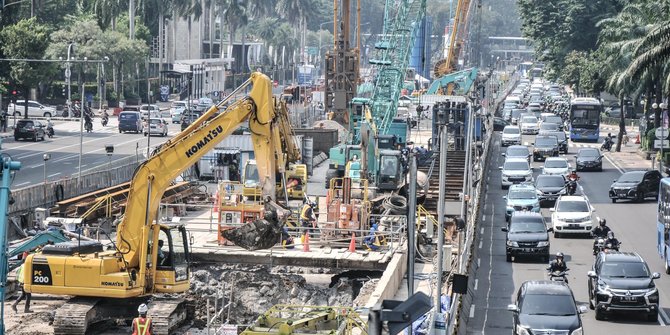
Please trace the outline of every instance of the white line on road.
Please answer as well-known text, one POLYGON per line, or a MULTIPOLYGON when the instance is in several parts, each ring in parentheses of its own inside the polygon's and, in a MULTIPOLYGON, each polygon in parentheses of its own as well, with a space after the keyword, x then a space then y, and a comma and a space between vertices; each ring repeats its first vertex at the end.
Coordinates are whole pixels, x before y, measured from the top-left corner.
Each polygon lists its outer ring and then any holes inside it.
POLYGON ((473 318, 475 313, 475 304, 472 304, 470 308, 469 317, 469 318, 473 318))
POLYGON ((480 230, 480 234, 483 234, 484 232, 484 228, 483 226, 480 230))
POLYGON ((487 209, 488 204, 486 202, 484 206, 484 211, 488 210, 487 209))
POLYGON ((28 182, 25 182, 14 185, 15 186, 17 187, 25 185, 30 184, 29 180, 28 182))
POLYGON ((62 174, 59 172, 57 173, 56 173, 48 175, 48 177, 52 177, 62 174))
POLYGON ((611 164, 622 174, 625 173, 625 169, 624 169, 617 165, 614 161, 610 159, 608 155, 604 155, 604 156, 608 161, 611 164))
POLYGON ((665 308, 659 308, 659 321, 663 327, 668 325, 665 323, 666 320, 670 322, 670 319, 664 309, 665 308))
POLYGON ((32 169, 37 168, 43 166, 43 164, 37 164, 35 165, 30 166, 27 168, 32 169))
POLYGON ((478 248, 481 249, 483 245, 483 241, 480 241, 478 248))
POLYGON ((475 279, 474 288, 474 290, 477 290, 478 288, 478 279, 475 279))
POLYGON ((478 269, 480 266, 481 260, 479 257, 477 260, 478 269))
POLYGON ((486 218, 485 214, 482 218, 482 221, 485 222, 486 220, 486 218))
MULTIPOLYGON (((482 328, 482 334, 485 334, 485 329, 487 324, 489 307, 490 307, 490 297, 492 285, 492 280, 491 282, 492 274, 492 267, 493 257, 492 253, 493 243, 493 235, 494 231, 493 229, 493 225, 491 225, 490 238, 489 253, 488 258, 489 256, 489 262, 488 283, 488 287, 486 299, 486 308, 484 312, 484 320, 482 328)), ((492 204, 492 213, 494 213, 495 205, 496 204, 492 204)))

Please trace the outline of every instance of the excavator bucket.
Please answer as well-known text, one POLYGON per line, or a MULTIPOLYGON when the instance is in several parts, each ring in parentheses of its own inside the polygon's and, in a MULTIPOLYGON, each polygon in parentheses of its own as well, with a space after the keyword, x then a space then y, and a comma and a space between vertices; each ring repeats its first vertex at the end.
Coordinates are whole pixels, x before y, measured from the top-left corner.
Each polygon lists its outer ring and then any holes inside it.
POLYGON ((225 238, 238 246, 251 251, 263 249, 268 249, 280 242, 281 238, 282 227, 277 222, 273 222, 263 219, 259 219, 234 229, 226 230, 222 233, 225 238))

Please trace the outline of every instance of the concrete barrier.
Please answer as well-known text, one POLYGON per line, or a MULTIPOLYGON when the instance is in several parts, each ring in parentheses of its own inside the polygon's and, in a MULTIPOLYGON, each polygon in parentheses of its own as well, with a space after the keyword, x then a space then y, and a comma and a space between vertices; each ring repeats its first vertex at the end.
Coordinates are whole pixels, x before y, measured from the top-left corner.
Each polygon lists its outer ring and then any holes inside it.
POLYGON ((366 308, 371 308, 385 300, 393 298, 398 290, 402 282, 407 270, 407 246, 405 242, 401 248, 403 250, 396 250, 393 256, 387 266, 375 289, 364 306, 366 308))

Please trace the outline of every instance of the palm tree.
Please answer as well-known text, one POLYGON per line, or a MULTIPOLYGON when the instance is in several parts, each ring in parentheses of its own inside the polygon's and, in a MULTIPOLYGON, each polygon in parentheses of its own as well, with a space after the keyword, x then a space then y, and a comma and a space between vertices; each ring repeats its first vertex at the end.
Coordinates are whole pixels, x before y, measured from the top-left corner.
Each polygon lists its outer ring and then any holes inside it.
POLYGON ((307 17, 313 16, 318 14, 318 3, 314 0, 278 0, 276 7, 277 12, 285 18, 294 23, 298 22, 298 31, 302 32, 300 40, 300 51, 304 50, 305 36, 304 32, 305 30, 307 17))

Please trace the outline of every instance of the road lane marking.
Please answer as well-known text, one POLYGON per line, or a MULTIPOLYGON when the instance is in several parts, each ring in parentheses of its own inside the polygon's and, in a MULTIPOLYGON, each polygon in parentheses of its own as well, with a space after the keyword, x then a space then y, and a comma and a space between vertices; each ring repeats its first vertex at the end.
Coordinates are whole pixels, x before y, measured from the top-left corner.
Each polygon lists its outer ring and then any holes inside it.
MULTIPOLYGON (((493 245, 493 225, 491 225, 490 233, 489 239, 490 237, 489 246, 489 261, 488 284, 488 288, 486 298, 486 304, 485 315, 483 324, 482 329, 482 334, 484 334, 488 318, 488 313, 490 306, 490 298, 492 283, 491 278, 492 280, 492 267, 493 257, 492 253, 493 245)), ((492 207, 492 211, 494 214, 495 205, 493 202, 492 207)))
POLYGON ((469 317, 469 318, 473 318, 475 313, 475 304, 472 304, 470 308, 469 317))
POLYGON ((30 169, 37 168, 43 166, 43 164, 37 164, 27 167, 30 169))
POLYGON ((61 174, 61 172, 57 172, 59 173, 56 173, 48 175, 48 177, 53 177, 61 174))
POLYGON ((486 220, 486 218, 485 214, 482 218, 482 221, 485 222, 486 220))
POLYGON ((479 268, 481 263, 481 259, 479 257, 477 260, 478 269, 479 268))
POLYGON ((484 207, 484 211, 488 210, 487 209, 487 205, 489 204, 485 203, 484 207))
POLYGON ((483 234, 484 232, 484 228, 483 226, 480 230, 480 234, 483 234))
POLYGON ((483 245, 483 241, 480 241, 479 246, 478 248, 481 249, 483 245))
POLYGON ((666 326, 665 320, 668 320, 670 323, 670 319, 663 308, 659 308, 659 319, 662 326, 666 326))
POLYGON ((608 155, 604 155, 604 156, 607 160, 611 164, 622 174, 626 172, 626 170, 617 165, 612 159, 610 159, 608 155))
POLYGON ((474 290, 477 290, 478 288, 478 279, 475 279, 474 288, 474 290))
POLYGON ((18 187, 24 185, 30 184, 29 180, 28 182, 25 182, 14 185, 14 186, 18 187))

